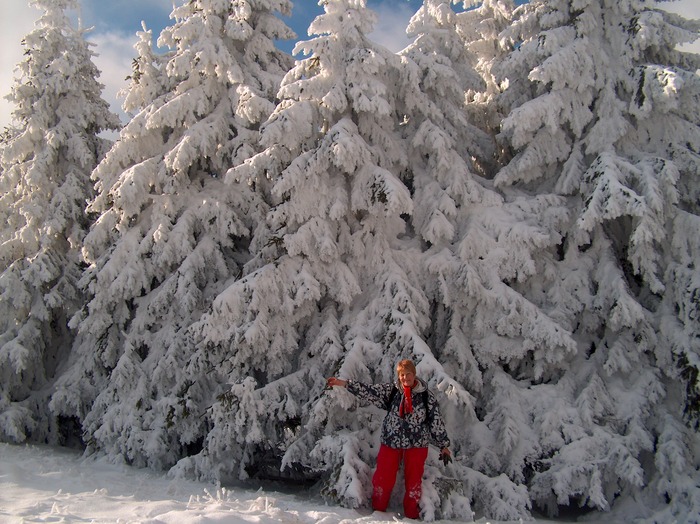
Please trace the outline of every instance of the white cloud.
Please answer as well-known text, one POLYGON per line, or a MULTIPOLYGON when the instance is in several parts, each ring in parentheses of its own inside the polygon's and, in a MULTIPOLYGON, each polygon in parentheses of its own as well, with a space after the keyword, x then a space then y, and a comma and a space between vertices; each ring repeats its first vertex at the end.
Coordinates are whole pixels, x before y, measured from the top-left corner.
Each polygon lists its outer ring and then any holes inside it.
POLYGON ((373 41, 382 45, 392 51, 397 52, 406 47, 412 40, 407 37, 406 30, 411 17, 415 14, 415 10, 407 4, 387 3, 383 3, 378 6, 371 9, 378 15, 378 20, 374 30, 370 36, 373 41))
POLYGON ((121 108, 121 99, 117 99, 117 92, 128 85, 126 77, 132 73, 131 63, 136 53, 133 47, 137 40, 136 35, 129 35, 118 33, 104 33, 100 34, 87 35, 87 40, 95 44, 93 51, 98 55, 92 60, 101 72, 99 80, 105 87, 102 94, 103 99, 109 103, 112 111, 120 116, 122 122, 126 122, 126 116, 121 108))
POLYGON ((693 18, 700 19, 700 3, 696 0, 674 0, 663 2, 660 6, 665 9, 665 10, 681 14, 687 18, 693 18))
MULTIPOLYGON (((690 19, 700 19, 700 1, 696 0, 679 0, 675 1, 664 2, 659 6, 667 11, 676 13, 690 19)), ((693 43, 685 44, 679 48, 684 51, 700 53, 700 40, 697 40, 693 43)))

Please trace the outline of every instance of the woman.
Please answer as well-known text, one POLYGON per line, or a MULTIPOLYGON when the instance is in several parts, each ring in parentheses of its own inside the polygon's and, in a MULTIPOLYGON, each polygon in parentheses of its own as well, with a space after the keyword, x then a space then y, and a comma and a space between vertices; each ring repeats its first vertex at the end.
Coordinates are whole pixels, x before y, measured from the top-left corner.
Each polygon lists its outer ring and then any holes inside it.
POLYGON ((406 517, 418 519, 420 515, 419 504, 422 492, 422 477, 428 453, 428 444, 432 444, 441 449, 441 457, 445 463, 450 460, 449 441, 436 399, 423 380, 416 377, 416 368, 411 360, 402 360, 397 364, 398 383, 370 385, 351 380, 345 380, 333 377, 327 379, 327 386, 344 387, 361 400, 375 405, 388 411, 383 423, 381 435, 381 444, 377 459, 377 466, 373 479, 372 508, 379 511, 386 511, 396 479, 399 466, 403 459, 405 481, 404 512, 406 517))

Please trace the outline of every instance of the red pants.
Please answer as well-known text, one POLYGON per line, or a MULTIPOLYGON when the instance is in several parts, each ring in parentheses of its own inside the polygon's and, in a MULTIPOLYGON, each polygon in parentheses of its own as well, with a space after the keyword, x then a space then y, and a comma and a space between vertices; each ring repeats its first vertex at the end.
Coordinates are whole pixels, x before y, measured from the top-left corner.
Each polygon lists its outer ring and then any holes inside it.
POLYGON ((404 463, 405 493, 403 503, 405 516, 414 519, 418 519, 420 515, 419 504, 422 492, 422 478, 424 470, 424 465, 428 455, 428 448, 395 449, 381 444, 377 459, 377 467, 372 480, 373 487, 372 502, 373 509, 380 511, 386 511, 396 479, 397 474, 402 458, 404 463))

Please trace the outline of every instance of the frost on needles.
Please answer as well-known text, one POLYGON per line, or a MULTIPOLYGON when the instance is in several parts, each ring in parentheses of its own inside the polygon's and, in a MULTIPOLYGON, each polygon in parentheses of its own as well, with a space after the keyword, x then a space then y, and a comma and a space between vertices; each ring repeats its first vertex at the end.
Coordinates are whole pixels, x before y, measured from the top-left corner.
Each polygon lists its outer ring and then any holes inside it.
POLYGON ((676 46, 697 39, 700 25, 640 0, 538 0, 516 7, 510 0, 474 2, 473 10, 455 10, 449 1, 425 0, 407 26, 412 43, 396 54, 371 41, 376 19, 364 0, 328 0, 295 50, 296 62, 275 47, 275 40, 295 38, 280 17, 293 7, 287 0, 193 0, 175 8, 157 43, 169 51, 154 53, 150 30, 140 30, 124 107, 131 117, 108 152, 95 133, 116 127, 100 96, 87 44, 60 14, 74 3, 42 1, 41 31, 60 24, 62 39, 28 35, 24 77, 13 90, 17 124, 2 139, 2 332, 0 336, 0 435, 10 441, 80 439, 88 451, 181 475, 222 482, 253 477, 316 482, 327 499, 351 507, 366 506, 382 413, 341 390, 324 392, 325 376, 377 382, 392 380, 396 361, 410 357, 438 396, 455 452, 455 463, 446 471, 432 451, 427 464, 422 505, 425 520, 476 515, 510 521, 569 506, 661 521, 699 522, 700 325, 698 319, 700 229, 700 58, 676 46), (52 72, 49 84, 89 98, 59 120, 65 97, 39 104, 31 77, 52 72), (52 66, 30 69, 46 53, 52 66))

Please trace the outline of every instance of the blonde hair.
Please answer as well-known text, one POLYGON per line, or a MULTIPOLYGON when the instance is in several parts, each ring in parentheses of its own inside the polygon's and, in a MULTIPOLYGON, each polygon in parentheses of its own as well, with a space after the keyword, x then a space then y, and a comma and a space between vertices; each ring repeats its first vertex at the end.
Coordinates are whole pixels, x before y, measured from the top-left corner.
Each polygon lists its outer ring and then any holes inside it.
POLYGON ((404 359, 399 362, 396 367, 397 373, 398 373, 403 370, 408 371, 414 374, 415 376, 416 372, 416 368, 415 365, 412 361, 408 359, 404 359))

